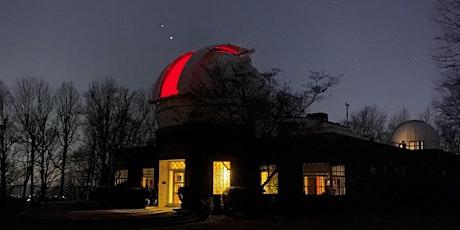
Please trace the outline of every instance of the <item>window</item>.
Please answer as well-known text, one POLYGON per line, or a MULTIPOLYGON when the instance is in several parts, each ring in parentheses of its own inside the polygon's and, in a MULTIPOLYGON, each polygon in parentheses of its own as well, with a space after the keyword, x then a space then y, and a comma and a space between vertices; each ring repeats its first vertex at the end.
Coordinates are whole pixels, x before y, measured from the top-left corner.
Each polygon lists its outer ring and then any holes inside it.
POLYGON ((309 188, 309 178, 308 176, 304 176, 304 192, 307 196, 308 195, 312 193, 309 188))
POLYGON ((276 165, 272 164, 268 164, 270 165, 261 165, 260 168, 261 185, 263 185, 263 189, 265 194, 278 194, 278 174, 276 170, 276 165))
POLYGON ((123 183, 127 182, 128 178, 128 170, 116 170, 115 173, 115 185, 119 185, 123 183))
POLYGON ((154 187, 154 168, 143 168, 142 171, 143 172, 142 179, 142 187, 145 188, 153 189, 154 187))
POLYGON ((423 150, 424 148, 424 142, 422 141, 410 141, 409 144, 409 149, 412 150, 423 150))
POLYGON ((303 170, 304 172, 304 191, 306 195, 320 195, 325 194, 326 190, 326 181, 330 180, 331 166, 327 163, 306 163, 303 170))
POLYGON ((169 162, 170 164, 170 170, 180 169, 183 170, 185 169, 185 162, 183 161, 173 161, 169 162))
POLYGON ((331 194, 334 195, 345 195, 345 166, 343 165, 335 165, 337 166, 332 166, 332 187, 331 194))
POLYGON ((317 176, 316 179, 316 195, 322 195, 326 193, 326 176, 317 176))
POLYGON ((328 163, 304 163, 304 193, 307 195, 322 195, 326 194, 331 195, 345 195, 345 165, 338 165, 332 166, 328 163))
POLYGON ((169 164, 169 184, 168 182, 169 188, 169 193, 168 202, 176 204, 181 203, 180 199, 178 194, 179 188, 184 187, 185 183, 185 177, 184 179, 186 165, 184 160, 177 160, 175 161, 170 161, 169 164))
POLYGON ((222 194, 223 190, 229 187, 230 187, 230 161, 214 161, 213 164, 213 193, 214 195, 218 195, 222 194))

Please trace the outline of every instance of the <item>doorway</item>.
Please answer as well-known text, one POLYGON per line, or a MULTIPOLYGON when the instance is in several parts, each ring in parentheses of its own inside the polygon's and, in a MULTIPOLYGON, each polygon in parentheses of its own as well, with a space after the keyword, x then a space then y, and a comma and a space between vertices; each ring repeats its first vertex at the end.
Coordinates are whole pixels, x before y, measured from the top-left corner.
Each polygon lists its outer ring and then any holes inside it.
POLYGON ((185 187, 185 159, 172 159, 170 160, 160 160, 159 165, 159 169, 158 202, 158 207, 178 207, 182 204, 177 193, 180 187, 185 187))

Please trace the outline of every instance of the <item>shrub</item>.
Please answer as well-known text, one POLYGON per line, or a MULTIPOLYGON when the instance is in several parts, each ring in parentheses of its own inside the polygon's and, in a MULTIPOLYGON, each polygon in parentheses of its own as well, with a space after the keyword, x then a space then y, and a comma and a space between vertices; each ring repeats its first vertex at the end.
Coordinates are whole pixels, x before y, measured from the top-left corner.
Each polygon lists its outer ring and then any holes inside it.
POLYGON ((248 208, 249 204, 248 193, 247 189, 244 187, 236 186, 232 186, 224 190, 221 196, 221 203, 222 209, 226 212, 234 214, 238 214, 245 213, 248 208))

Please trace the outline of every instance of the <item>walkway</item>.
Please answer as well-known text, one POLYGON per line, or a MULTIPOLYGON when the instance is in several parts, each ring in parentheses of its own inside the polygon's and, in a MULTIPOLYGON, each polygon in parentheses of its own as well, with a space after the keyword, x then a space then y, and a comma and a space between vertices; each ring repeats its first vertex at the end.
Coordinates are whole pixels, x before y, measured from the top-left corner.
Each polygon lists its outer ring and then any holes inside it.
POLYGON ((144 209, 119 209, 97 210, 71 211, 56 211, 50 210, 45 213, 34 213, 22 214, 13 216, 6 221, 5 225, 0 226, 0 229, 77 229, 81 230, 94 229, 130 229, 151 228, 163 226, 175 225, 195 222, 202 219, 190 213, 184 212, 177 212, 170 208, 148 207, 144 209))
POLYGON ((172 214, 176 212, 171 208, 161 208, 149 206, 144 209, 118 209, 96 210, 91 210, 69 211, 55 212, 51 211, 46 214, 40 215, 44 218, 51 219, 81 220, 89 220, 112 219, 139 219, 155 217, 162 213, 163 215, 167 214, 172 214))

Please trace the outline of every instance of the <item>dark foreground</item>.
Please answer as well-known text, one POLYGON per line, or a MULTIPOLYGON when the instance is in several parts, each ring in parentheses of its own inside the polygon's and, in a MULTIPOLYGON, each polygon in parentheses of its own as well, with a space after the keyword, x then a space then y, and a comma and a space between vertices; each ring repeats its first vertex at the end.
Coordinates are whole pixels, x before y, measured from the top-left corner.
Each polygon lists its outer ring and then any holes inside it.
POLYGON ((416 230, 431 229, 435 230, 446 229, 460 229, 460 216, 413 216, 409 215, 405 216, 389 216, 383 215, 379 216, 369 215, 362 216, 345 217, 335 216, 320 216, 307 216, 300 218, 264 219, 251 219, 238 217, 220 216, 210 216, 207 220, 200 222, 177 226, 168 226, 150 229, 175 229, 179 230, 184 229, 190 230, 207 229, 258 229, 262 230, 281 229, 295 229, 316 230, 339 229, 375 229, 379 230, 388 229, 412 229, 416 230))
POLYGON ((0 218, 0 229, 77 229, 81 230, 94 229, 175 229, 179 230, 210 229, 260 229, 264 230, 279 229, 305 229, 310 230, 323 229, 418 229, 460 229, 460 209, 449 209, 429 210, 425 209, 411 210, 362 211, 344 210, 340 212, 328 212, 324 210, 317 213, 313 212, 280 216, 269 216, 211 215, 205 219, 199 218, 189 213, 180 213, 169 210, 145 209, 131 210, 80 210, 76 211, 47 209, 45 210, 34 210, 30 212, 12 213, 4 212, 0 218))
POLYGON ((343 217, 339 216, 315 216, 276 218, 251 218, 222 215, 212 215, 205 219, 182 224, 178 223, 176 224, 172 223, 160 226, 156 223, 143 220, 127 219, 119 221, 109 222, 104 220, 90 221, 60 221, 48 222, 33 220, 20 220, 20 222, 2 222, 0 229, 175 229, 179 230, 184 229, 190 230, 207 229, 259 229, 263 230, 278 229, 306 229, 310 230, 341 229, 418 229, 460 229, 460 217, 455 215, 448 215, 437 216, 427 215, 422 216, 406 215, 402 216, 382 215, 364 215, 343 217))

